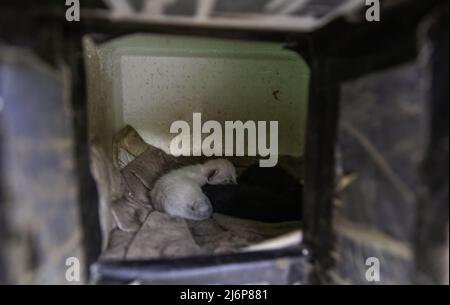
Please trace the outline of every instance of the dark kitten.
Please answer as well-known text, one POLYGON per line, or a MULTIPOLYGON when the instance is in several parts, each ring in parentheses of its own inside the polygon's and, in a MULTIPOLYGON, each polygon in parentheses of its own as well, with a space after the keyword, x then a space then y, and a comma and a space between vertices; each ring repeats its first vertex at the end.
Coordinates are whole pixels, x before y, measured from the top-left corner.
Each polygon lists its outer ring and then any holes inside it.
POLYGON ((239 177, 237 185, 219 185, 217 186, 207 185, 203 187, 203 191, 210 200, 215 212, 246 219, 251 219, 266 222, 298 221, 302 219, 302 186, 279 166, 271 168, 261 168, 257 165, 252 165, 239 177))

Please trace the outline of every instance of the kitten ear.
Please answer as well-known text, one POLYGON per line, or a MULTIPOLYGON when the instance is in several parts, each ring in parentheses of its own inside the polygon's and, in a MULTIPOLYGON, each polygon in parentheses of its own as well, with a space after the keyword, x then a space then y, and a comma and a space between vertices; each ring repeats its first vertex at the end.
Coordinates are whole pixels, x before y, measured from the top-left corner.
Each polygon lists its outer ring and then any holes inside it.
POLYGON ((215 170, 212 170, 208 173, 207 178, 208 182, 209 181, 217 174, 218 170, 217 169, 213 169, 215 170))

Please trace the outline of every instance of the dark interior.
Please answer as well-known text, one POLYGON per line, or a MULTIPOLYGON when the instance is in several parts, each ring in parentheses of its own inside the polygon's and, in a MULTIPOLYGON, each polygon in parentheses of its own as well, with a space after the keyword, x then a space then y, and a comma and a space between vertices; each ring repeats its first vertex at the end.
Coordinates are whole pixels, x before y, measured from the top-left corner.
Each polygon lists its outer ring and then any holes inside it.
MULTIPOLYGON (((348 259, 354 255, 369 256, 372 252, 382 257, 386 266, 384 283, 419 283, 439 281, 442 271, 435 262, 435 251, 445 240, 445 228, 448 223, 448 148, 444 143, 448 136, 448 3, 444 1, 418 1, 410 0, 382 6, 383 23, 373 23, 340 17, 313 31, 231 28, 122 21, 89 14, 76 23, 68 23, 61 19, 63 8, 53 0, 31 5, 28 1, 3 1, 0 5, 0 43, 30 50, 48 66, 58 71, 64 67, 69 76, 65 102, 72 111, 52 129, 67 125, 72 134, 73 151, 65 153, 73 157, 74 171, 68 174, 76 189, 77 196, 65 200, 76 202, 77 207, 85 278, 94 283, 129 283, 135 281, 154 284, 213 283, 236 284, 262 282, 281 284, 344 283, 363 283, 364 273, 354 271, 365 266, 348 259), (155 260, 104 262, 98 261, 102 246, 98 207, 99 195, 89 167, 89 155, 86 81, 83 61, 82 36, 90 33, 98 42, 133 33, 148 33, 257 41, 280 42, 306 59, 311 71, 304 174, 305 181, 301 203, 302 207, 304 240, 298 247, 267 251, 155 260), (370 242, 361 241, 369 235, 359 235, 365 227, 382 232, 388 246, 371 248, 370 242), (13 19, 15 10, 22 10, 25 21, 17 25, 13 19), (397 157, 417 154, 417 159, 397 157), (430 87, 417 86, 424 80, 430 87), (396 102, 405 97, 405 105, 396 102), (287 262, 281 269, 279 261, 287 262), (419 134, 410 130, 423 130, 419 134), (33 8, 24 10, 25 5, 33 8)), ((18 126, 4 127, 6 113, 0 113, 1 175, 0 197, 7 197, 5 175, 2 168, 9 162, 5 147, 23 135, 18 126)), ((32 270, 40 263, 48 250, 34 246, 36 236, 31 232, 27 247, 31 253, 27 263, 32 270)), ((7 269, 5 254, 0 251, 0 282, 13 281, 16 271, 7 269)), ((0 221, 0 244, 7 241, 11 231, 8 219, 0 221)), ((44 102, 38 114, 43 118, 51 118, 54 104, 44 102)), ((91 1, 85 10, 103 7, 103 1, 91 1)), ((10 206, 0 204, 0 219, 8 215, 10 206)), ((32 96, 37 88, 32 86, 22 91, 32 96)), ((0 93, 7 95, 0 72, 0 93)), ((34 99, 45 100, 54 93, 44 93, 34 99)), ((39 137, 42 130, 35 128, 31 137, 39 137)), ((73 216, 61 212, 61 219, 73 216)))

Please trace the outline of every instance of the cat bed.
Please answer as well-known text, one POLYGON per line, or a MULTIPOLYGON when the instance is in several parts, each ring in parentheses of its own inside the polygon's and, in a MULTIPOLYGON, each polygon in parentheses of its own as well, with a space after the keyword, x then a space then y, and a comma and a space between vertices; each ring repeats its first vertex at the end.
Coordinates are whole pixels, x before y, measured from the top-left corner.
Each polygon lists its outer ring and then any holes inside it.
MULTIPOLYGON (((264 222, 234 217, 216 213, 209 219, 198 221, 188 220, 171 216, 153 209, 148 193, 157 179, 172 169, 190 164, 202 162, 201 157, 174 157, 165 153, 161 150, 145 143, 133 128, 128 126, 116 135, 114 147, 114 160, 109 161, 99 147, 92 143, 91 168, 99 189, 101 222, 104 235, 107 239, 101 259, 106 260, 128 260, 186 256, 243 251, 253 248, 260 243, 264 245, 272 239, 288 233, 297 232, 294 239, 290 234, 289 244, 298 244, 301 238, 300 221, 274 222, 264 222)), ((234 162, 239 174, 250 164, 250 160, 241 159, 240 162, 234 162)))

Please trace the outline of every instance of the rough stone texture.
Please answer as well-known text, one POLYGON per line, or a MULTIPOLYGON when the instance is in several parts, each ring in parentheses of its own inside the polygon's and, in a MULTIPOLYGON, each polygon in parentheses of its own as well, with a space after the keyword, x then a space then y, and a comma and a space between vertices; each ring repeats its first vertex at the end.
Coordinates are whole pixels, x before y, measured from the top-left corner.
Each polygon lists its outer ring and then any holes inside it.
POLYGON ((63 74, 50 68, 32 54, 22 49, 0 49, 0 92, 4 105, 1 115, 2 139, 2 189, 3 197, 0 204, 0 213, 3 217, 0 243, 0 252, 3 259, 2 280, 7 283, 36 284, 67 284, 65 260, 69 257, 77 257, 80 261, 81 275, 83 275, 83 259, 81 243, 82 233, 79 221, 74 165, 74 147, 71 120, 71 113, 64 95, 63 74))
POLYGON ((408 64, 394 67, 344 84, 341 97, 341 118, 339 130, 340 173, 341 179, 350 179, 342 187, 335 201, 336 206, 333 224, 337 238, 337 246, 335 250, 336 268, 331 274, 337 282, 362 284, 375 283, 389 284, 398 283, 406 284, 411 282, 414 269, 413 254, 414 237, 416 233, 417 192, 420 187, 418 170, 422 156, 425 103, 427 98, 429 75, 419 64, 413 62, 408 64), (380 282, 368 282, 365 277, 365 262, 368 257, 377 257, 380 262, 380 282))
POLYGON ((339 136, 337 148, 337 167, 336 195, 334 202, 333 226, 336 239, 336 246, 332 254, 336 266, 328 273, 333 282, 339 283, 378 284, 403 284, 418 283, 425 284, 448 283, 448 148, 448 3, 444 3, 416 22, 413 28, 417 48, 416 57, 401 65, 397 64, 368 75, 347 81, 341 88, 339 136), (368 257, 377 257, 380 263, 380 282, 368 282, 364 274, 369 267, 364 264, 368 257))
POLYGON ((421 193, 419 205, 418 232, 416 240, 416 263, 415 282, 422 284, 439 283, 448 285, 449 281, 449 89, 448 85, 449 81, 449 9, 447 4, 437 8, 423 23, 421 27, 421 40, 423 44, 424 61, 433 71, 431 82, 431 87, 429 99, 427 103, 428 120, 426 133, 429 137, 424 150, 425 154, 421 167, 421 177, 426 189, 421 193))

